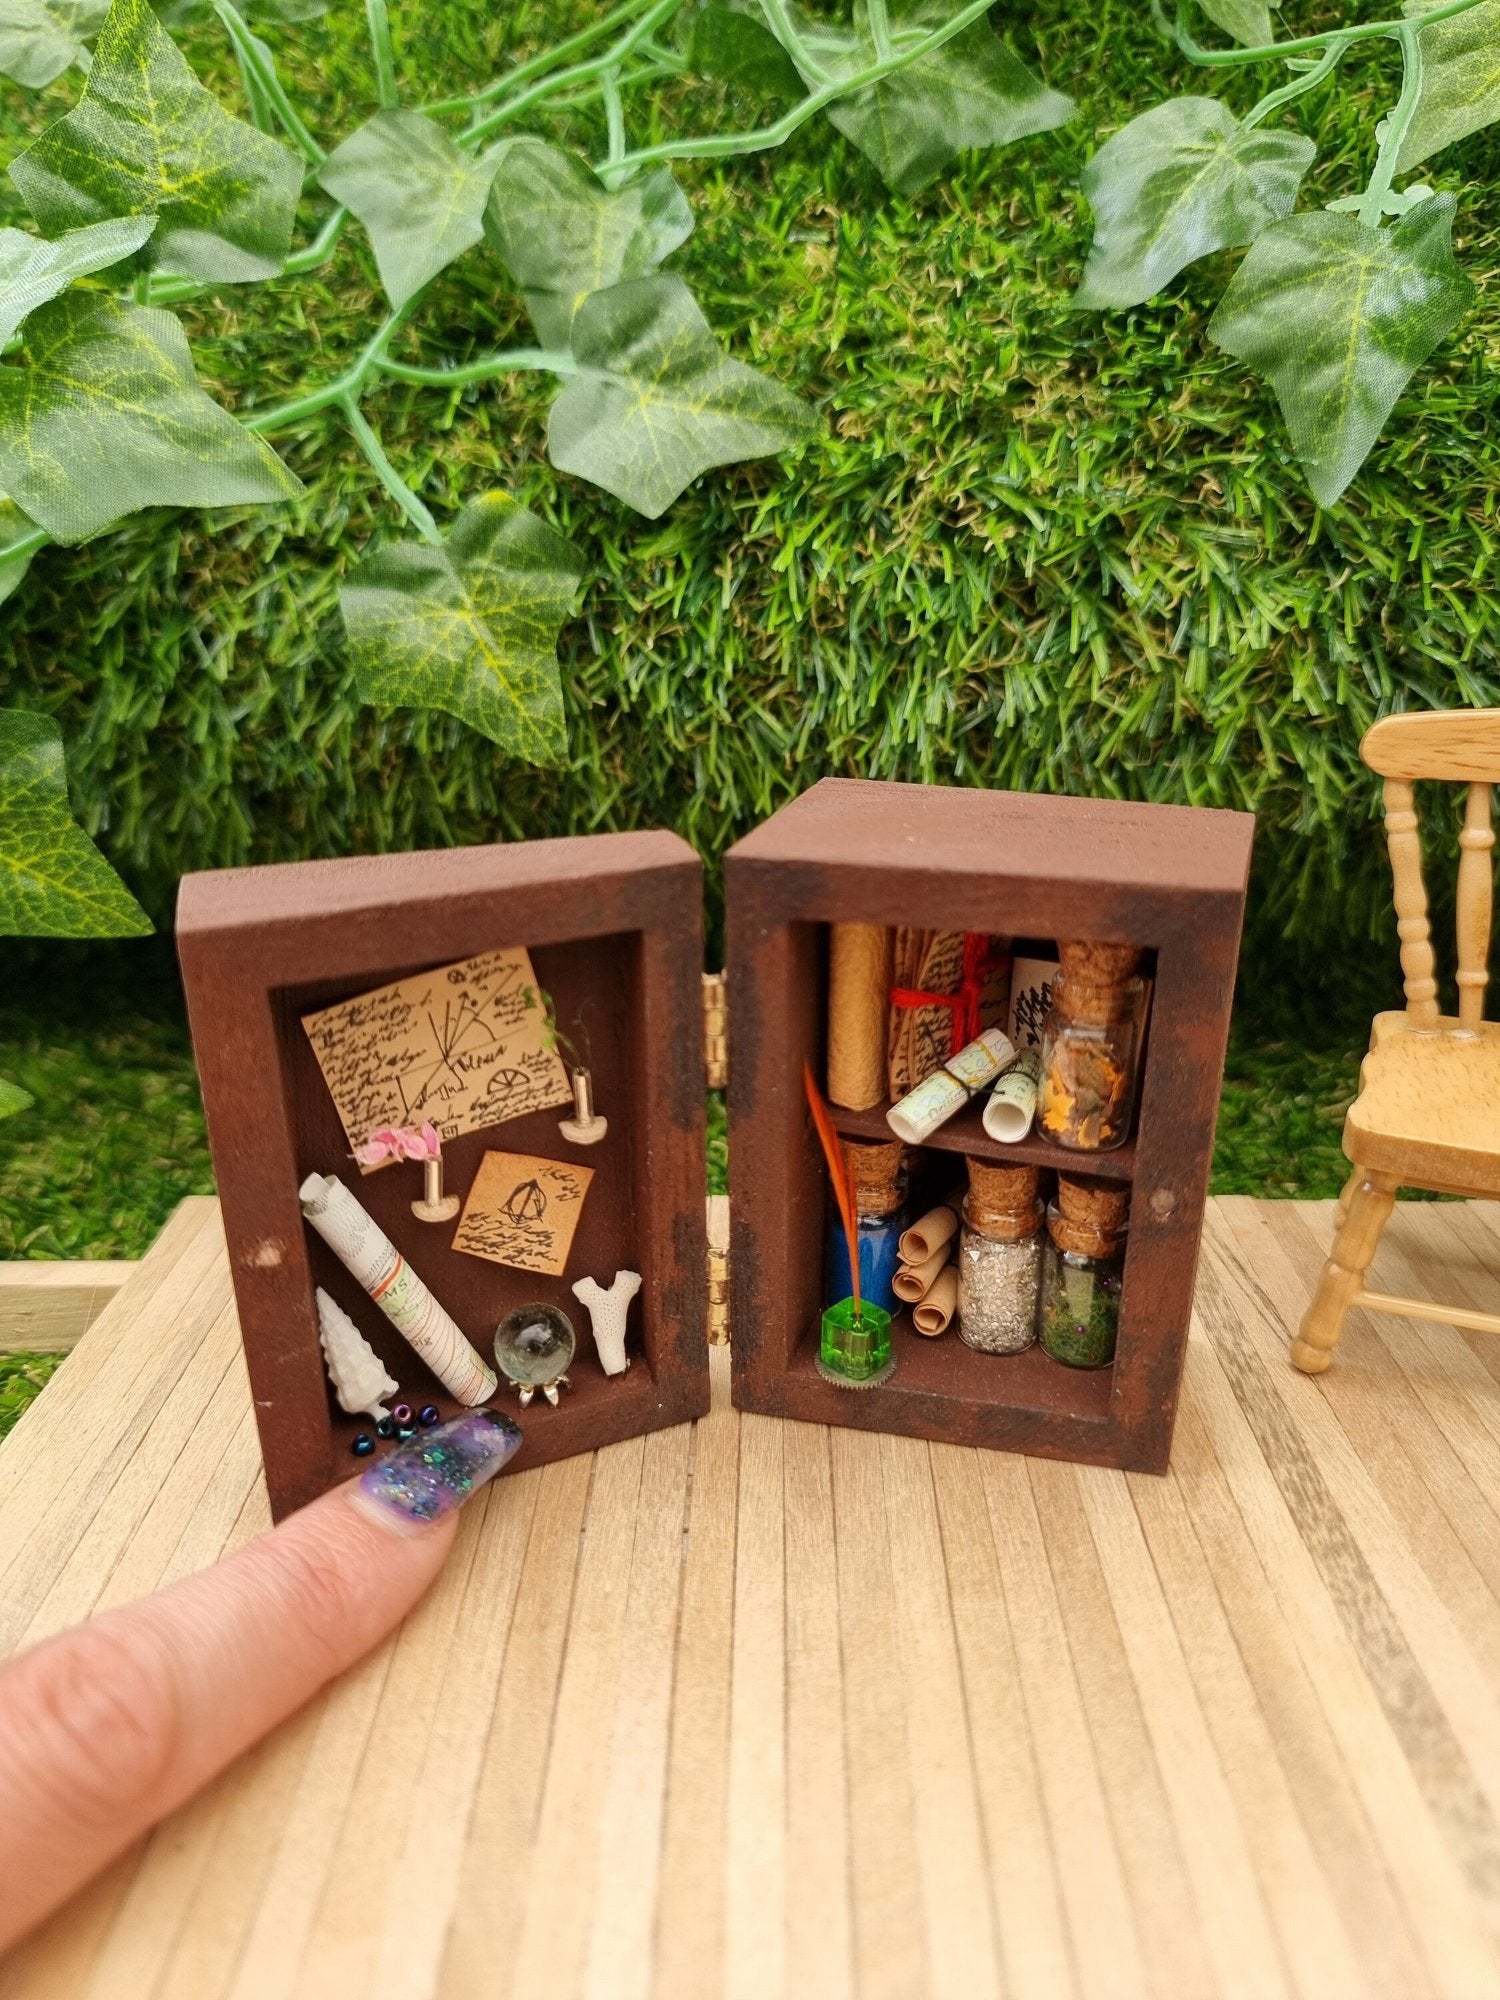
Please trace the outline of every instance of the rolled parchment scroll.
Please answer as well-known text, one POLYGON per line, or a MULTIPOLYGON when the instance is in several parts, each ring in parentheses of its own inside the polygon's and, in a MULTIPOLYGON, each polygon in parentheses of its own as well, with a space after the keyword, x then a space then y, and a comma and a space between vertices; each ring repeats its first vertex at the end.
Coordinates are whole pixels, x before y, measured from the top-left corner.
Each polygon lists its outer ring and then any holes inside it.
POLYGON ((935 1283, 924 1299, 913 1309, 912 1322, 915 1331, 929 1338, 938 1336, 946 1331, 956 1312, 958 1292, 958 1272, 956 1266, 950 1265, 941 1271, 935 1283))
POLYGON ((886 1113, 889 1128, 907 1144, 919 1145, 966 1104, 971 1096, 995 1080, 1015 1058, 1014 1046, 999 1029, 989 1029, 949 1059, 945 1067, 933 1073, 886 1113))
POLYGON ((1035 1047, 1023 1051, 997 1081, 982 1114, 984 1129, 991 1138, 1004 1143, 1015 1143, 1025 1138, 1031 1129, 1036 1109, 1041 1070, 1041 1051, 1035 1047))
POLYGON ((836 923, 831 925, 827 1081, 829 1101, 846 1109, 865 1110, 881 1102, 886 1093, 886 1046, 887 996, 891 980, 892 939, 886 927, 854 923, 836 923))
POLYGON ((956 1203, 937 1206, 922 1216, 903 1233, 899 1243, 899 1255, 903 1264, 910 1266, 924 1264, 936 1250, 950 1242, 958 1231, 959 1219, 956 1203))
POLYGON ((893 1281, 893 1290, 904 1303, 914 1304, 925 1298, 948 1260, 950 1246, 945 1241, 919 1265, 902 1264, 893 1281))
POLYGON ((305 1218, 447 1389, 461 1404, 478 1405, 495 1393, 498 1380, 455 1323, 360 1203, 336 1177, 314 1174, 303 1183, 298 1192, 305 1218))

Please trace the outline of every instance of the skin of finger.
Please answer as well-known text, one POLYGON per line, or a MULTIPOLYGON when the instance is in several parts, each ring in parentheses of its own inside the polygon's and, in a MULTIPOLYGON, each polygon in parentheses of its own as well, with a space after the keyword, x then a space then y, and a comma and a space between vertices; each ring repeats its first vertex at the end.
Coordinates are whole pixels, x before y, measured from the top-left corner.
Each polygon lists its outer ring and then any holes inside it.
POLYGON ((393 1532, 356 1507, 346 1487, 327 1494, 212 1568, 54 1637, 0 1667, 0 1943, 3 1951, 140 1836, 390 1632, 433 1581, 453 1542, 456 1515, 417 1534, 393 1532))

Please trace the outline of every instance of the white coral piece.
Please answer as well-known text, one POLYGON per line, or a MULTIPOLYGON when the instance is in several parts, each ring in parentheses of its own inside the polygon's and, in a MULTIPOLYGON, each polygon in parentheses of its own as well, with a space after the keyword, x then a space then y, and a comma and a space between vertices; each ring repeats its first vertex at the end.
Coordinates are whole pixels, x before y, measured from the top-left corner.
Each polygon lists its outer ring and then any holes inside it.
POLYGON ((381 1399, 397 1395, 398 1385, 353 1321, 324 1289, 316 1288, 316 1300, 321 1344, 328 1373, 339 1405, 347 1414, 366 1414, 377 1421, 389 1414, 381 1399))
POLYGON ((624 1269, 618 1273, 608 1290, 589 1276, 576 1281, 571 1288, 574 1295, 587 1309, 599 1358, 606 1375, 615 1376, 625 1372, 629 1365, 626 1349, 626 1335, 629 1304, 641 1287, 641 1275, 624 1269))

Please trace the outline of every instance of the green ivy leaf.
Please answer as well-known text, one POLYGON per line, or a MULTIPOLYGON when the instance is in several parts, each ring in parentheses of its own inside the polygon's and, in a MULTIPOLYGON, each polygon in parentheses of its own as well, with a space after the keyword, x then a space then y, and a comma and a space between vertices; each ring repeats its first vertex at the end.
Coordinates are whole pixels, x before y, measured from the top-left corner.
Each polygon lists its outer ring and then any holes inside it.
MULTIPOLYGON (((1483 0, 1471 10, 1421 29, 1422 81, 1416 111, 1398 155, 1398 172, 1407 172, 1448 145, 1500 120, 1500 0, 1483 0)), ((1417 0, 1409 0, 1404 12, 1418 20, 1427 9, 1417 0)))
MULTIPOLYGON (((931 52, 881 80, 831 104, 827 112, 831 122, 867 156, 890 188, 906 195, 929 184, 961 149, 1001 145, 1066 123, 1074 108, 1072 99, 1043 85, 982 19, 931 52)), ((823 21, 803 24, 816 42, 818 58, 830 75, 845 79, 875 61, 875 49, 862 3, 856 10, 856 32, 835 43, 823 21)), ((950 16, 942 0, 922 0, 892 19, 893 29, 931 31, 950 16)))
POLYGON ((1452 258, 1450 243, 1455 199, 1444 193, 1422 203, 1388 229, 1369 230, 1354 218, 1325 211, 1298 214, 1270 226, 1251 247, 1208 328, 1211 339, 1271 381, 1290 431, 1292 442, 1318 504, 1331 507, 1355 476, 1410 376, 1457 324, 1473 298, 1473 286, 1452 258))
POLYGON ((18 1113, 29 1107, 35 1101, 30 1093, 5 1079, 0 1078, 0 1119, 5 1119, 18 1113))
POLYGON ((37 525, 12 501, 0 495, 0 604, 4 603, 20 585, 28 571, 36 550, 13 556, 3 553, 32 533, 37 525))
POLYGON ((1275 35, 1270 9, 1264 0, 1201 0, 1204 12, 1211 21, 1244 47, 1264 48, 1273 42, 1275 35))
POLYGON ((1271 222, 1292 212, 1300 183, 1315 155, 1314 142, 1296 133, 1259 127, 1245 130, 1219 100, 1193 96, 1163 102, 1130 122, 1107 141, 1086 167, 1081 185, 1095 215, 1095 236, 1075 303, 1088 307, 1130 307, 1162 290, 1185 266, 1220 248, 1251 243, 1271 222))
POLYGON ((805 440, 817 426, 812 409, 782 386, 724 355, 686 286, 676 276, 659 275, 593 293, 578 310, 572 328, 577 374, 566 379, 549 415, 548 444, 552 464, 601 486, 649 518, 658 517, 701 472, 714 466, 777 453, 805 440))
POLYGON ((495 168, 468 157, 434 121, 415 111, 390 109, 380 111, 336 148, 319 173, 320 184, 360 220, 370 236, 383 286, 392 306, 397 308, 458 256, 482 239, 484 210, 495 168))
POLYGON ((403 543, 380 547, 350 571, 340 594, 359 696, 376 705, 432 707, 453 714, 519 760, 554 765, 566 756, 566 740, 556 646, 558 630, 573 608, 584 565, 575 547, 504 493, 491 492, 465 507, 443 544, 403 543))
POLYGON ((522 291, 539 340, 547 347, 566 348, 574 315, 586 297, 620 282, 649 276, 693 232, 693 214, 669 170, 663 167, 611 193, 581 161, 539 140, 527 138, 511 142, 499 155, 485 218, 486 232, 522 291))
POLYGON ((679 18, 681 43, 691 70, 699 76, 716 79, 734 88, 747 89, 763 95, 794 99, 805 94, 802 79, 787 53, 765 23, 763 15, 746 1, 707 0, 707 4, 694 6, 679 18))
POLYGON ((27 324, 27 367, 0 366, 0 485, 60 543, 79 543, 134 510, 154 505, 215 506, 285 500, 301 492, 301 484, 264 442, 243 427, 200 388, 182 327, 170 312, 125 305, 105 295, 74 292, 40 307, 27 324))
POLYGON ((31 312, 66 289, 75 277, 93 273, 125 260, 141 248, 157 224, 153 215, 114 219, 69 232, 54 241, 46 241, 19 230, 0 227, 0 345, 7 343, 31 312))
POLYGON ((25 711, 0 709, 0 934, 57 937, 131 936, 149 933, 153 927, 136 902, 70 814, 61 733, 51 718, 25 711))
POLYGON ((107 13, 107 0, 0 0, 0 74, 30 89, 39 89, 58 78, 85 53, 85 43, 96 34, 107 13))
POLYGON ((287 254, 303 177, 300 163, 280 142, 229 116, 195 77, 146 0, 113 0, 79 104, 11 163, 11 177, 43 231, 52 234, 112 217, 155 214, 160 222, 147 251, 154 266, 207 282, 266 278, 278 272, 287 254))

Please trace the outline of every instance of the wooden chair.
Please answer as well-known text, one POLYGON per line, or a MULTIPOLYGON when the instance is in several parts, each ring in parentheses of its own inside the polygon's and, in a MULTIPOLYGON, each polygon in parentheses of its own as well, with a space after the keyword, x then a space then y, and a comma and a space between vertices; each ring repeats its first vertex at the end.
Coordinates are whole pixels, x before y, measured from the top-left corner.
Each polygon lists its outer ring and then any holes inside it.
POLYGON ((1500 777, 1500 714, 1500 710, 1397 714, 1374 725, 1361 742, 1361 758, 1384 779, 1384 808, 1406 1000, 1405 1009, 1376 1015, 1358 1094, 1346 1117, 1342 1146, 1353 1168, 1340 1200, 1334 1245, 1290 1351, 1295 1366, 1310 1374, 1328 1369, 1349 1309, 1358 1305, 1500 1334, 1500 1316, 1368 1291, 1363 1283, 1399 1186, 1473 1197, 1500 1198, 1500 1024, 1483 1019, 1491 925, 1493 832, 1490 788, 1500 777), (1421 778, 1467 785, 1457 882, 1458 1015, 1440 1015, 1413 786, 1421 778))

